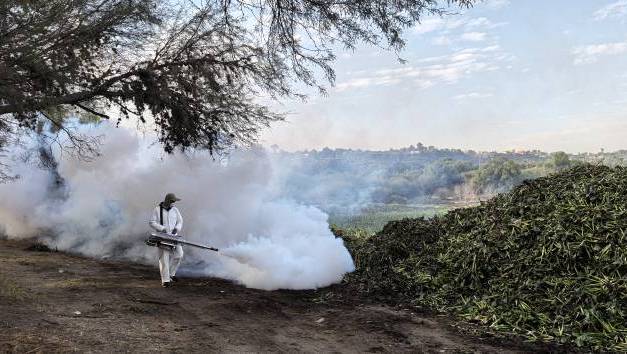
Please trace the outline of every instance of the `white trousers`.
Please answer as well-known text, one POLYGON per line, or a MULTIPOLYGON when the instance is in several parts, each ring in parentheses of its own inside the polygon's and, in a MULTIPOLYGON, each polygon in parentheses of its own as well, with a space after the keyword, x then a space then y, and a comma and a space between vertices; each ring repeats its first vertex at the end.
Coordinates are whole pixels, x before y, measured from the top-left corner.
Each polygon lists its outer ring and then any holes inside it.
POLYGON ((161 277, 162 282, 167 282, 171 281, 171 277, 175 275, 178 268, 181 262, 183 255, 183 250, 181 245, 176 245, 175 249, 171 251, 159 248, 159 266, 161 277))

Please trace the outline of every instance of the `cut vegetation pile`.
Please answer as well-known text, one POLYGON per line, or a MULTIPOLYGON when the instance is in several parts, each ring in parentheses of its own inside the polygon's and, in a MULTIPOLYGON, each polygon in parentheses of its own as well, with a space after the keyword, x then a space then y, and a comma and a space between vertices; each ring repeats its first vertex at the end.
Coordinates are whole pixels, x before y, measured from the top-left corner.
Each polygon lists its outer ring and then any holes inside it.
POLYGON ((603 350, 627 351, 627 168, 583 165, 555 175, 525 182, 508 193, 499 195, 477 207, 458 209, 431 219, 408 219, 388 223, 381 232, 367 239, 346 239, 357 264, 357 271, 350 276, 349 281, 366 293, 389 300, 407 302, 457 314, 468 320, 481 322, 495 329, 520 333, 530 338, 568 342, 603 350))

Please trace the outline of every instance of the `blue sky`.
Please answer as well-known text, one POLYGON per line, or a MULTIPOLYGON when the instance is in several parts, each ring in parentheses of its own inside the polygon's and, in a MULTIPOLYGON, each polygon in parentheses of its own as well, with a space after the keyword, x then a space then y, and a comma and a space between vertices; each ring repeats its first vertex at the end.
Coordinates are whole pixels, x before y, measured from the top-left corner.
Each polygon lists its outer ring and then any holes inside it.
POLYGON ((603 148, 607 151, 627 148, 627 0, 593 1, 488 0, 471 8, 443 18, 427 16, 420 25, 406 31, 407 46, 399 55, 408 62, 400 65, 394 53, 363 45, 354 51, 337 51, 337 82, 326 97, 313 93, 307 102, 291 101, 276 105, 276 109, 290 112, 287 122, 276 123, 262 134, 261 141, 267 145, 276 144, 287 150, 333 147, 371 149, 385 149, 406 146, 419 142, 440 147, 482 150, 539 149, 547 151, 595 152, 603 148))

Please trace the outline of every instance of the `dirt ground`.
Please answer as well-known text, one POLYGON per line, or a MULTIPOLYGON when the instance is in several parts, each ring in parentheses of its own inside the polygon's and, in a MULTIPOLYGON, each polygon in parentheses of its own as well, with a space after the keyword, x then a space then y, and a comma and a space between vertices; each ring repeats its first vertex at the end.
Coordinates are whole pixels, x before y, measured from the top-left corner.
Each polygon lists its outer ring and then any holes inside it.
POLYGON ((42 252, 29 249, 33 242, 0 240, 0 352, 39 353, 62 352, 303 352, 483 352, 502 353, 547 351, 546 347, 527 344, 521 341, 474 337, 460 333, 449 319, 361 301, 347 300, 328 300, 330 291, 264 291, 249 289, 220 279, 206 278, 183 279, 172 288, 160 287, 157 267, 95 260, 57 252, 42 252))

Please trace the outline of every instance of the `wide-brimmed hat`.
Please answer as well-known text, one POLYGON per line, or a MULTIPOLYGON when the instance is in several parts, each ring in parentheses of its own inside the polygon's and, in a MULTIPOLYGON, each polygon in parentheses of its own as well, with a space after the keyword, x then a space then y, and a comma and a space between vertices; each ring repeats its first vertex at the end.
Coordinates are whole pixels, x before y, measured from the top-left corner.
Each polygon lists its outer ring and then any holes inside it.
POLYGON ((169 202, 171 203, 182 200, 180 198, 176 197, 174 193, 167 193, 164 200, 167 204, 169 202))

